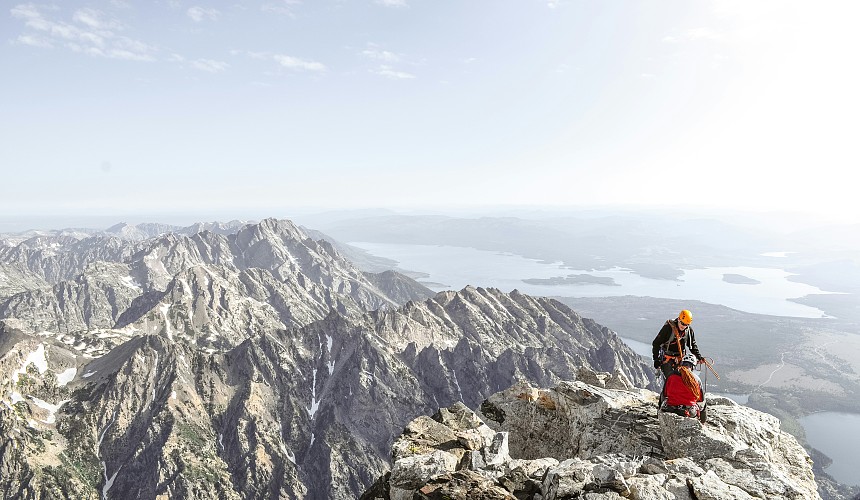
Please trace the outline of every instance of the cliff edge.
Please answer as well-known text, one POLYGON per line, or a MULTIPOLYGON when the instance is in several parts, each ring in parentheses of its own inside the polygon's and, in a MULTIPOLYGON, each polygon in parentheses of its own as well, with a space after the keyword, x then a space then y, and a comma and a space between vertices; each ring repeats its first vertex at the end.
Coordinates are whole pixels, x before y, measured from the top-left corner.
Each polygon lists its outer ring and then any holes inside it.
POLYGON ((563 382, 551 389, 541 389, 522 383, 488 397, 476 413, 459 402, 431 416, 421 416, 410 422, 392 447, 393 468, 362 495, 361 500, 450 499, 518 499, 522 500, 609 499, 723 500, 728 499, 820 499, 812 470, 812 460, 792 436, 780 430, 778 419, 721 397, 707 397, 708 423, 657 411, 657 395, 652 391, 627 387, 597 373, 590 381, 563 382))

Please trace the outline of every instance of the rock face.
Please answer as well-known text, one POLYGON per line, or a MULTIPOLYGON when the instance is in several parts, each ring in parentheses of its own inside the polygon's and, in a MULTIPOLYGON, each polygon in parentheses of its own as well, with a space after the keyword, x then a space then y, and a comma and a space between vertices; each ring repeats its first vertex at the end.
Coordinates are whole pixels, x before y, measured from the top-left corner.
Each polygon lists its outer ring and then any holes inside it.
POLYGON ((704 426, 696 419, 656 411, 657 394, 647 390, 623 387, 604 373, 593 377, 599 386, 580 381, 559 383, 554 389, 542 390, 522 382, 483 401, 477 414, 461 403, 442 409, 432 417, 419 417, 409 423, 392 448, 393 467, 362 495, 362 500, 443 499, 623 499, 817 499, 818 495, 810 458, 793 437, 779 430, 779 420, 721 397, 708 398, 708 422, 704 426))
POLYGON ((299 328, 260 330, 228 350, 202 349, 184 334, 138 334, 94 359, 50 335, 33 336, 17 331, 3 360, 7 382, 0 387, 0 423, 6 431, 0 439, 0 464, 6 464, 0 488, 26 499, 56 491, 77 498, 355 498, 387 469, 392 439, 412 416, 462 400, 474 405, 521 378, 546 385, 581 376, 593 381, 593 369, 612 373, 603 377, 610 383, 625 387, 650 384, 646 365, 613 333, 577 315, 556 301, 469 287, 390 310, 347 316, 332 310, 327 317, 299 328), (13 372, 28 373, 26 384, 7 376, 13 372))

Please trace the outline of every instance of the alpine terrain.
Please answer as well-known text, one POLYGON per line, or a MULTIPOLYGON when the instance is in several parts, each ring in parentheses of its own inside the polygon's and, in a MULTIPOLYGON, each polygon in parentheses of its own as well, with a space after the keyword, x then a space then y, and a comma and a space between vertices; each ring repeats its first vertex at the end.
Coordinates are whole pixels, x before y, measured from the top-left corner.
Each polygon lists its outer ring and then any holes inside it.
POLYGON ((199 225, 188 228, 154 225, 116 226, 106 231, 71 230, 15 235, 0 241, 0 490, 5 498, 356 498, 392 467, 390 448, 409 420, 460 403, 472 408, 518 382, 544 387, 600 376, 613 385, 654 388, 650 368, 612 332, 553 300, 472 287, 435 294, 408 277, 392 272, 365 273, 343 257, 330 240, 310 238, 309 232, 285 220, 266 219, 260 222, 199 225))

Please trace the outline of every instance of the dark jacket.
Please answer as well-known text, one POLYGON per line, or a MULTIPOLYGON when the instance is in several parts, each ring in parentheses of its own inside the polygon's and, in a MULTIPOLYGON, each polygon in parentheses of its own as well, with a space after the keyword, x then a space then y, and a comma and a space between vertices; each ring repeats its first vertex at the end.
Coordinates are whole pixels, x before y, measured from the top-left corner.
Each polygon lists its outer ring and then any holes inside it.
POLYGON ((685 331, 679 331, 682 352, 678 354, 678 347, 673 330, 677 328, 677 319, 667 321, 657 335, 652 343, 652 355, 655 363, 664 361, 660 357, 660 351, 662 346, 664 350, 664 354, 679 357, 683 356, 684 351, 688 350, 694 354, 698 360, 702 358, 696 343, 694 332, 690 325, 685 331))

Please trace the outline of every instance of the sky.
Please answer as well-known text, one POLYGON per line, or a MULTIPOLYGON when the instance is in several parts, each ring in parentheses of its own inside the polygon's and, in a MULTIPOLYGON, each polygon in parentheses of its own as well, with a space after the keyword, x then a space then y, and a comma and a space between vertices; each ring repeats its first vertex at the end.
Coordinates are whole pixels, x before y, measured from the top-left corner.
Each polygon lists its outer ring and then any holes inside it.
POLYGON ((54 214, 122 215, 128 213, 256 211, 262 217, 287 208, 435 207, 505 205, 701 207, 759 211, 782 210, 815 213, 836 220, 860 222, 860 204, 851 172, 859 166, 860 69, 855 52, 860 45, 860 2, 739 0, 622 2, 591 0, 392 0, 76 1, 21 3, 4 2, 0 20, 0 214, 9 217, 54 214))

